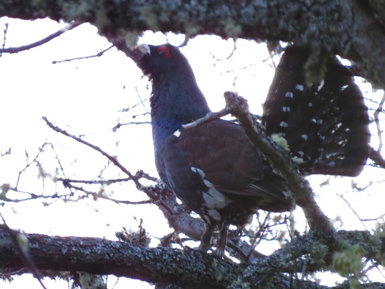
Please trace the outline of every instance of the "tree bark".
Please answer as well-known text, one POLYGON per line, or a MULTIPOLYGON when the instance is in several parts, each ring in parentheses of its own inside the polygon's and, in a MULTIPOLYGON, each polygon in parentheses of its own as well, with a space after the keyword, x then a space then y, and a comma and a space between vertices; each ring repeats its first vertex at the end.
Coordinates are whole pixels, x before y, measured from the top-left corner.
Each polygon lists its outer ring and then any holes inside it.
MULTIPOLYGON (((185 288, 245 288, 246 284, 252 289, 262 285, 266 286, 270 285, 274 288, 344 288, 342 287, 326 287, 313 282, 288 277, 281 272, 294 273, 296 269, 300 273, 303 268, 294 265, 297 259, 308 254, 313 254, 320 245, 318 239, 311 235, 299 237, 270 256, 260 259, 251 264, 236 264, 196 250, 188 249, 182 250, 167 248, 148 248, 128 242, 120 242, 97 238, 64 237, 35 234, 23 234, 27 241, 28 253, 36 268, 43 274, 47 271, 81 271, 93 274, 123 276, 159 284, 172 284, 185 288)), ((21 257, 11 234, 19 234, 0 225, 0 271, 5 272, 12 272, 20 270, 25 272, 30 270, 21 257)), ((342 231, 337 233, 339 240, 352 245, 359 245, 362 249, 362 256, 369 258, 377 258, 383 254, 382 244, 384 240, 362 231, 342 231)), ((372 288, 384 288, 385 285, 378 283, 371 283, 372 288)), ((330 265, 319 262, 317 269, 325 269, 330 265)))
POLYGON ((257 41, 281 41, 291 42, 317 50, 322 50, 340 55, 355 62, 360 73, 373 83, 381 87, 385 87, 385 25, 384 7, 380 5, 374 5, 375 1, 351 0, 353 1, 337 0, 324 1, 312 0, 288 1, 284 0, 192 1, 121 0, 117 1, 105 0, 73 0, 69 1, 51 0, 30 1, 26 0, 5 0, 0 2, 0 16, 14 17, 30 20, 46 17, 56 20, 88 22, 98 27, 101 34, 105 36, 112 42, 124 38, 128 39, 138 35, 141 31, 149 30, 166 32, 170 31, 193 36, 200 34, 215 34, 225 38, 240 38, 253 39, 257 41))

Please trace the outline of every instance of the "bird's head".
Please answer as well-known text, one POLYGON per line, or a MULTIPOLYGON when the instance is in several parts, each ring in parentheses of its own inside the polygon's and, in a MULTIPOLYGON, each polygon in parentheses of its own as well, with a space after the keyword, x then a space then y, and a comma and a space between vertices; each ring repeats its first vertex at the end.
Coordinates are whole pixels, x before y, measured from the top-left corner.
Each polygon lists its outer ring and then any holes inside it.
POLYGON ((168 77, 172 75, 182 75, 194 78, 193 73, 189 64, 186 58, 182 54, 177 47, 175 47, 169 44, 166 44, 158 46, 144 44, 137 47, 134 51, 133 59, 146 76, 147 74, 151 79, 156 80, 164 76, 168 77))
POLYGON ((168 44, 158 46, 142 45, 133 50, 129 55, 143 72, 146 75, 152 80, 152 92, 150 100, 151 106, 151 114, 155 145, 156 149, 164 139, 185 124, 203 116, 207 114, 210 110, 204 97, 197 84, 192 70, 185 56, 180 52, 178 48, 168 44))

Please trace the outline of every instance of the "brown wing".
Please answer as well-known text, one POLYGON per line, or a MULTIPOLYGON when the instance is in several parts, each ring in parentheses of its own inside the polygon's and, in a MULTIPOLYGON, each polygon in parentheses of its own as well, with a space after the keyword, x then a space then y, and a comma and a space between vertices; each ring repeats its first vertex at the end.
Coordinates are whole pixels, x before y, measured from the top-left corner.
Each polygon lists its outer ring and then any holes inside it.
POLYGON ((271 168, 267 166, 260 154, 252 144, 245 134, 243 130, 239 125, 223 120, 215 120, 205 124, 182 130, 178 140, 181 149, 185 154, 191 166, 201 169, 205 173, 205 178, 209 181, 221 192, 227 194, 251 197, 255 197, 259 207, 271 211, 285 211, 292 208, 283 193, 286 189, 282 179, 273 173, 271 168))

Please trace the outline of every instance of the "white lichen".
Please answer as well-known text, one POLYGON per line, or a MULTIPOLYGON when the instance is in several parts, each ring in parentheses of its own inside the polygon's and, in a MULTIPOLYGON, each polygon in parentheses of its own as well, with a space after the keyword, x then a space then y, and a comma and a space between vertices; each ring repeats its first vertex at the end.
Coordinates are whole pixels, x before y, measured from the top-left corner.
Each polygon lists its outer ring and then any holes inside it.
POLYGON ((272 134, 271 137, 272 140, 280 147, 286 151, 290 151, 289 145, 286 139, 280 134, 272 134))

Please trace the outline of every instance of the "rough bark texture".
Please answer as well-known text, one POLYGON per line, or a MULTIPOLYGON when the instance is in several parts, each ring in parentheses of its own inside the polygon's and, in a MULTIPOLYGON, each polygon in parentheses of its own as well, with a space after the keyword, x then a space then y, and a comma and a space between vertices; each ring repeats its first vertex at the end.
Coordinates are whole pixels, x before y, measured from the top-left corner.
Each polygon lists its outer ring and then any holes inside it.
POLYGON ((284 0, 198 1, 181 1, 167 0, 163 1, 149 0, 145 1, 137 0, 122 0, 118 1, 104 0, 39 0, 35 1, 23 0, 3 0, 0 4, 0 15, 25 19, 34 19, 48 17, 56 20, 88 22, 98 27, 101 34, 113 41, 148 29, 156 31, 170 31, 184 33, 191 36, 199 34, 214 34, 227 38, 231 37, 253 39, 258 41, 275 40, 291 41, 297 44, 334 53, 355 61, 361 74, 377 85, 385 87, 385 35, 385 15, 383 6, 375 1, 354 0, 350 1, 340 0, 323 1, 313 0, 288 1, 284 0))
MULTIPOLYGON (((241 268, 234 268, 233 264, 222 261, 193 250, 182 251, 165 248, 158 248, 150 249, 134 245, 127 242, 115 242, 97 238, 55 237, 36 234, 26 234, 28 241, 28 252, 38 270, 81 271, 97 274, 113 274, 117 276, 124 276, 156 283, 173 283, 179 285, 191 284, 197 286, 201 282, 211 288, 224 288, 239 272, 241 268), (220 274, 225 274, 227 278, 221 278, 220 274)), ((18 251, 7 230, 0 228, 0 268, 16 271, 26 266, 19 256, 18 251)))
MULTIPOLYGON (((95 274, 113 274, 117 276, 123 276, 160 284, 172 284, 186 288, 257 288, 257 286, 265 286, 273 288, 344 288, 342 287, 327 287, 311 282, 288 277, 281 272, 293 273, 296 267, 299 272, 303 269, 295 265, 296 259, 307 254, 315 254, 319 249, 318 239, 311 235, 305 236, 297 239, 268 257, 260 259, 253 264, 241 265, 222 260, 195 250, 181 250, 166 248, 147 248, 127 242, 119 242, 96 238, 64 237, 33 234, 23 234, 27 241, 28 252, 37 269, 43 272, 47 270, 68 271, 82 271, 95 274)), ((10 272, 22 269, 27 271, 31 268, 26 267, 21 258, 7 228, 0 227, 0 270, 10 272)), ((382 255, 382 239, 374 237, 367 232, 358 231, 352 232, 341 231, 337 234, 339 239, 355 245, 360 245, 363 249, 363 256, 370 258, 382 255)), ((329 265, 321 262, 316 265, 318 270, 325 268, 329 265)), ((385 288, 380 284, 371 282, 372 288, 385 288)))

